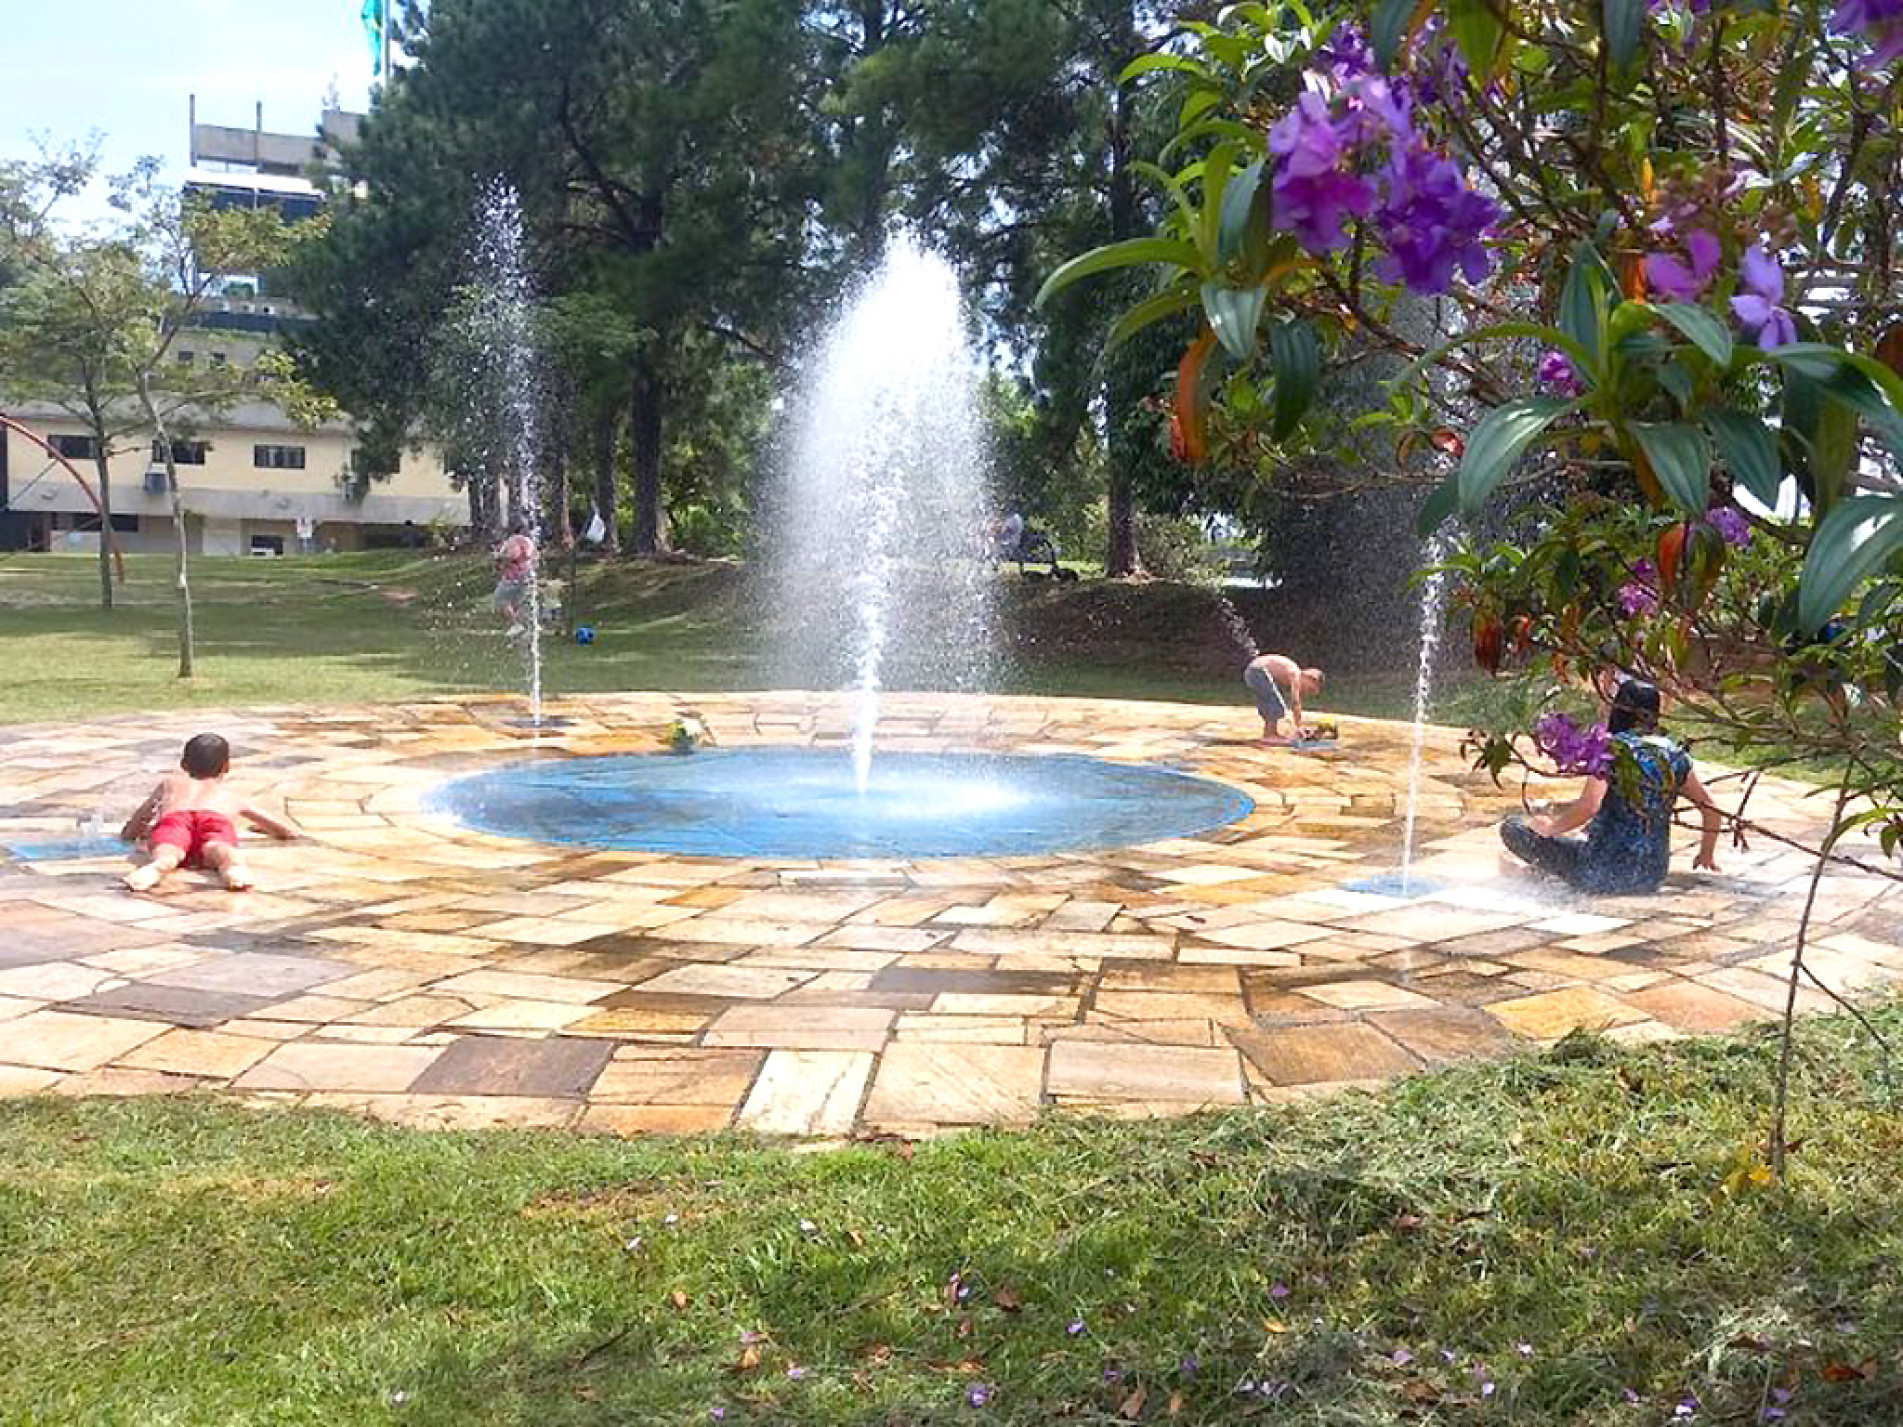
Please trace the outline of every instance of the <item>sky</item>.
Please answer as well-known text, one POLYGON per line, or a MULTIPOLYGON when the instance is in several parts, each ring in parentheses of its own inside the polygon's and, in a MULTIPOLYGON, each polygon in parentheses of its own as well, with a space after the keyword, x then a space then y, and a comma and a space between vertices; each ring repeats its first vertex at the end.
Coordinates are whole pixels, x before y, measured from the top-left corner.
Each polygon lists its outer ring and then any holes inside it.
MULTIPOLYGON (((160 157, 169 180, 178 181, 188 164, 188 96, 197 93, 199 121, 248 128, 254 124, 256 103, 262 99, 266 131, 312 133, 332 85, 344 109, 365 109, 370 76, 370 47, 360 20, 361 0, 0 0, 8 61, 0 88, 0 161, 31 158, 41 134, 58 146, 99 133, 104 171, 121 173, 146 154, 160 157)), ((93 217, 104 211, 102 190, 68 216, 93 217)))

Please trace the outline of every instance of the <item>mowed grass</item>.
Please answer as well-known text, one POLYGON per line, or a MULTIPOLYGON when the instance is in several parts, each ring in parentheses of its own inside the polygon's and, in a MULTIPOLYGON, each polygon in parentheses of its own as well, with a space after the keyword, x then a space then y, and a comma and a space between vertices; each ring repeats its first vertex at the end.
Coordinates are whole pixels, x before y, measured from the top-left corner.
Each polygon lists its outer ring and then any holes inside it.
MULTIPOLYGON (((1764 1127, 1774 1049, 1766 1033, 1634 1051, 1579 1037, 1542 1056, 1429 1074, 1377 1095, 1147 1124, 1046 1122, 1028 1131, 792 1154, 735 1137, 621 1142, 538 1132, 414 1133, 328 1113, 252 1110, 201 1100, 13 1103, 0 1108, 0 1420, 12 1423, 879 1424, 980 1423, 1610 1424, 1903 1422, 1903 1130, 1870 1042, 1845 1019, 1805 1024, 1790 1183, 1727 1185, 1764 1127)), ((1876 1011, 1889 1035, 1903 1034, 1903 1010, 1876 1011)))
MULTIPOLYGON (((0 722, 30 722, 143 710, 390 701, 436 694, 526 687, 522 660, 491 607, 492 571, 483 556, 376 553, 283 559, 200 559, 193 563, 198 669, 192 681, 178 680, 176 618, 169 557, 132 557, 114 611, 100 609, 96 564, 74 556, 0 556, 0 625, 7 665, 0 686, 0 722)), ((772 647, 760 591, 731 565, 601 564, 583 567, 577 614, 599 632, 586 648, 554 633, 545 640, 545 686, 553 695, 618 689, 725 690, 782 686, 787 662, 772 647)), ((1238 673, 1194 646, 1200 632, 1171 625, 1169 600, 1182 601, 1183 587, 1118 591, 1118 619, 1150 602, 1163 612, 1132 632, 1092 626, 1089 584, 1052 592, 1001 576, 1013 632, 996 680, 1002 691, 1247 705, 1238 673), (1047 633, 1041 597, 1063 603, 1064 623, 1047 633)), ((1408 705, 1406 675, 1348 674, 1332 681, 1324 705, 1331 711, 1400 717, 1408 705)))

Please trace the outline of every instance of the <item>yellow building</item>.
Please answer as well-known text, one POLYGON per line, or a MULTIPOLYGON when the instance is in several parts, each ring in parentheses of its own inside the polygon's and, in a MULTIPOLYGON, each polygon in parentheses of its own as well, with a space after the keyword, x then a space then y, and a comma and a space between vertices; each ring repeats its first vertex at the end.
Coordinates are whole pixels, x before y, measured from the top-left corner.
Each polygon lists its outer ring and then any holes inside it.
MULTIPOLYGON (((434 527, 460 529, 470 524, 467 495, 454 489, 433 448, 405 448, 397 474, 366 486, 352 478, 356 438, 348 424, 329 423, 312 431, 299 428, 272 405, 241 405, 176 445, 175 460, 188 521, 188 552, 209 555, 287 554, 307 550, 345 550, 418 542, 434 527)), ((91 498, 67 470, 31 441, 0 429, 0 546, 55 551, 97 550, 99 523, 91 498)), ((113 527, 121 548, 129 552, 174 550, 174 529, 163 467, 151 440, 131 436, 109 459, 113 527)), ((0 409, 61 453, 91 482, 95 469, 93 443, 82 422, 46 403, 10 403, 0 409)))

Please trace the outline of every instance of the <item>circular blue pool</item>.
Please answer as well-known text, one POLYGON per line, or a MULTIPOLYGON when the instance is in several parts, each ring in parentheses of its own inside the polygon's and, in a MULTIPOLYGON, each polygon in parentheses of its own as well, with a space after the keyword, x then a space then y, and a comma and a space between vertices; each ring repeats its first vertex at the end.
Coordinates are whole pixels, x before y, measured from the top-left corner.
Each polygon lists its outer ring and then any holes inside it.
POLYGON ((488 834, 595 848, 738 857, 911 858, 1036 854, 1124 846, 1207 831, 1247 816, 1254 803, 1234 787, 1168 769, 1075 756, 880 753, 864 794, 856 789, 851 760, 844 752, 798 749, 748 749, 665 755, 538 759, 456 779, 434 789, 425 806, 488 834))

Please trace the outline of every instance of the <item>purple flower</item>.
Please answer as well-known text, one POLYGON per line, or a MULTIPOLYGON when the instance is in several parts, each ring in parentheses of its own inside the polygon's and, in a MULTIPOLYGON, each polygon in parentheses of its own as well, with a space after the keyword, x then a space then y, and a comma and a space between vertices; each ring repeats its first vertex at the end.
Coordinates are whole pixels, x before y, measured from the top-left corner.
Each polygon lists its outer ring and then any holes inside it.
POLYGON ((1412 1362, 1414 1356, 1410 1350, 1405 1347, 1398 1347, 1391 1355, 1391 1362, 1397 1366, 1405 1366, 1412 1362))
POLYGON ((1700 1405, 1695 1396, 1688 1395, 1675 1406, 1673 1414, 1674 1418, 1683 1419, 1693 1417, 1697 1412, 1700 1405))
POLYGON ((969 1405, 974 1408, 981 1408, 987 1405, 993 1394, 994 1389, 988 1385, 980 1383, 975 1383, 970 1386, 966 1395, 966 1399, 969 1405))
POLYGON ((1384 172, 1385 186, 1375 219, 1388 253, 1374 264, 1377 274, 1390 281, 1401 281, 1415 293, 1434 294, 1447 292, 1457 266, 1469 281, 1480 281, 1492 270, 1492 260, 1483 240, 1500 214, 1493 202, 1469 187, 1459 167, 1449 158, 1417 143, 1395 153, 1384 172))
POLYGON ((1066 1331, 1069 1336, 1076 1336, 1082 1334, 1086 1327, 1085 1321, 1080 1318, 1071 1321, 1067 1326, 1066 1331))
POLYGON ((1715 235, 1702 228, 1693 230, 1687 237, 1686 246, 1690 259, 1689 266, 1675 255, 1656 252, 1647 256, 1643 265, 1648 286, 1675 301, 1695 301, 1706 287, 1721 258, 1721 247, 1715 235))
POLYGON ((1737 508, 1728 505, 1715 507, 1708 511, 1706 519, 1728 545, 1740 548, 1748 546, 1751 542, 1753 533, 1748 518, 1737 508))
POLYGON ((1193 1354, 1183 1356, 1179 1363, 1179 1371, 1186 1376, 1196 1374, 1200 1369, 1199 1359, 1193 1354))
POLYGON ((1740 262, 1740 281, 1745 290, 1731 299, 1732 312, 1761 348, 1772 349, 1795 342, 1797 335, 1792 315, 1781 304, 1784 286, 1784 275, 1778 262, 1759 243, 1747 250, 1740 262))
POLYGON ((1583 391, 1583 386, 1571 361, 1565 353, 1555 350, 1549 350, 1542 354, 1537 371, 1538 379, 1543 383, 1568 394, 1576 395, 1583 391))
POLYGON ((1279 1300, 1290 1296, 1291 1291, 1285 1283, 1277 1282, 1270 1287, 1269 1292, 1271 1299, 1279 1300))
POLYGON ((804 1380, 809 1374, 809 1369, 796 1365, 786 1368, 786 1375, 789 1379, 798 1380, 804 1380))
POLYGON ((1534 740, 1537 747, 1552 760, 1561 773, 1596 775, 1606 772, 1611 760, 1609 736, 1604 726, 1596 723, 1585 728, 1578 727, 1567 714, 1555 712, 1542 717, 1535 725, 1534 740))
POLYGON ((1866 68, 1882 67, 1903 54, 1903 5, 1896 0, 1840 0, 1833 12, 1829 28, 1836 34, 1859 34, 1876 47, 1862 62, 1866 68))
POLYGON ((1325 99, 1311 91, 1269 133, 1269 151, 1278 158, 1271 191, 1276 224, 1293 233, 1308 251, 1320 254, 1340 248, 1348 241, 1343 225, 1346 216, 1365 217, 1373 210, 1375 188, 1367 179, 1343 170, 1345 148, 1325 99))
POLYGON ((1659 601, 1656 591, 1643 584, 1627 583, 1618 590, 1618 600, 1622 613, 1629 617, 1655 614, 1659 607, 1659 601))

